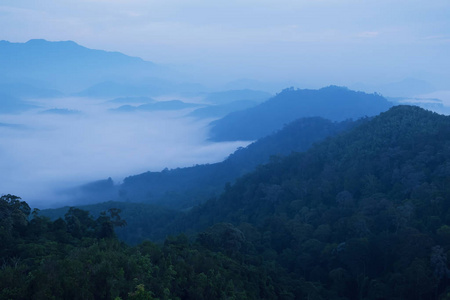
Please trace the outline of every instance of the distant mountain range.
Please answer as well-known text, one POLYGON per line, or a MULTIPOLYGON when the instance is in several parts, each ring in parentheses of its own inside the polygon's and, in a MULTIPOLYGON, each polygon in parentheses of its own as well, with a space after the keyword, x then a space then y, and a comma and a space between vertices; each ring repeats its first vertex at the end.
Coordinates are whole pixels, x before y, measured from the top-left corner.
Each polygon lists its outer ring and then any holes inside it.
POLYGON ((240 111, 233 112, 221 119, 211 123, 210 139, 214 141, 256 140, 273 132, 279 129, 284 125, 298 118, 319 116, 334 121, 341 121, 347 119, 357 119, 366 116, 372 116, 389 109, 393 104, 378 94, 368 94, 361 92, 355 92, 343 87, 330 86, 319 90, 297 89, 286 89, 267 101, 257 106, 240 111))
POLYGON ((0 78, 0 83, 13 84, 19 83, 35 86, 46 89, 54 89, 72 93, 77 92, 90 86, 106 81, 127 82, 131 84, 150 78, 161 78, 174 77, 175 73, 168 69, 136 57, 131 57, 118 52, 112 52, 89 49, 71 41, 52 42, 44 40, 31 40, 25 43, 13 43, 6 41, 0 41, 0 67, 2 71, 0 78))

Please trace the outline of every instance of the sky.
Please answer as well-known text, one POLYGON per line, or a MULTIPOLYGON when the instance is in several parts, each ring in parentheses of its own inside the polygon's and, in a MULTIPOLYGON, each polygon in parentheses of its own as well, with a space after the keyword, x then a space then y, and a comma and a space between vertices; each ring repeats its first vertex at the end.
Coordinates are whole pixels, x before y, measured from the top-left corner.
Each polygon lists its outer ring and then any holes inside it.
POLYGON ((263 81, 293 83, 299 87, 320 87, 331 84, 350 86, 357 83, 376 85, 399 81, 405 78, 415 78, 428 81, 439 90, 450 90, 450 9, 450 2, 446 0, 279 0, 237 0, 217 1, 195 0, 57 0, 1 0, 0 5, 0 39, 16 42, 24 42, 35 37, 53 41, 71 40, 90 48, 121 52, 158 63, 173 66, 187 71, 193 80, 220 83, 245 78, 263 81))

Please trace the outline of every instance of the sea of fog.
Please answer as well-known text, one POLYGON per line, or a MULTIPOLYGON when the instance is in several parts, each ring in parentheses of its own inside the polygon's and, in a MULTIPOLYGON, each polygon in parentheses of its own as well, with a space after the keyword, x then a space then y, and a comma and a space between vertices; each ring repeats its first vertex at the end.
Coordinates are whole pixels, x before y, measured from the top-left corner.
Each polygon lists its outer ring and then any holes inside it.
POLYGON ((67 98, 34 100, 37 108, 18 114, 0 114, 0 137, 2 141, 0 145, 0 193, 20 196, 32 206, 35 202, 42 206, 52 207, 52 203, 62 203, 57 192, 63 189, 110 177, 118 184, 124 177, 148 171, 159 171, 165 168, 174 168, 221 161, 240 146, 246 146, 248 142, 213 143, 207 141, 209 120, 201 121, 186 117, 188 110, 172 111, 120 113, 109 110, 118 106, 103 99, 81 98, 67 98), (64 109, 44 113, 47 109, 64 109))

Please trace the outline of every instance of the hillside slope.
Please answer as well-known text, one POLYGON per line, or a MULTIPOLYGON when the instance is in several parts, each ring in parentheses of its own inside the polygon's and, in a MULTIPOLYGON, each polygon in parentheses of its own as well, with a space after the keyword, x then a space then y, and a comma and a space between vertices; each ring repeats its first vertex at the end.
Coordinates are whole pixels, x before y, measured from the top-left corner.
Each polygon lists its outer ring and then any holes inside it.
POLYGON ((450 253, 450 201, 450 117, 440 115, 412 106, 398 106, 369 120, 360 123, 355 127, 314 145, 310 150, 277 159, 238 179, 236 183, 227 187, 223 194, 185 213, 178 213, 172 220, 145 227, 150 232, 141 232, 142 236, 166 235, 183 232, 194 235, 196 244, 211 251, 238 258, 241 263, 260 264, 274 271, 272 275, 281 279, 290 289, 279 299, 444 299, 448 293, 450 267, 446 259, 450 253))
MULTIPOLYGON (((398 106, 347 132, 318 144, 305 153, 298 153, 260 167, 255 171, 241 178, 218 198, 207 202, 167 227, 169 232, 185 224, 184 231, 196 232, 219 222, 229 222, 238 227, 257 252, 267 260, 275 261, 297 277, 314 283, 318 291, 333 291, 335 299, 428 299, 445 294, 449 282, 447 256, 450 252, 450 201, 450 117, 439 115, 416 107, 398 106)), ((205 236, 205 243, 218 244, 211 237, 205 236)))
POLYGON ((222 191, 225 184, 244 174, 253 170, 257 166, 268 162, 272 155, 287 155, 294 151, 305 151, 314 143, 348 128, 354 124, 350 122, 335 123, 319 118, 308 118, 294 121, 279 132, 259 140, 245 148, 239 149, 224 161, 219 163, 167 170, 160 172, 148 172, 138 175, 127 177, 119 188, 121 198, 140 202, 155 203, 174 208, 186 208, 198 204, 222 191))
POLYGON ((71 203, 85 204, 113 200, 118 201, 151 203, 174 209, 185 209, 197 205, 222 192, 226 182, 232 183, 236 178, 254 170, 259 165, 269 162, 271 156, 283 156, 295 152, 306 151, 312 144, 337 133, 352 127, 357 123, 348 121, 337 123, 316 117, 301 119, 291 123, 281 130, 257 141, 244 148, 240 148, 222 162, 168 170, 164 170, 160 172, 148 172, 127 177, 122 184, 115 186, 111 179, 101 180, 67 190, 62 193, 69 198, 71 203))

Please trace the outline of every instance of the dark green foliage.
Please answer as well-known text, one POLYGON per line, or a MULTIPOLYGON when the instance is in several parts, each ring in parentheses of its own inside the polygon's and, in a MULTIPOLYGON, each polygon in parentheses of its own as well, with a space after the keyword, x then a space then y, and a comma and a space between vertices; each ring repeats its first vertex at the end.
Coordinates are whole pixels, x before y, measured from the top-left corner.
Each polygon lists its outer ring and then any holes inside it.
POLYGON ((314 146, 306 153, 295 153, 287 157, 274 158, 269 164, 258 167, 256 171, 242 177, 219 197, 211 200, 176 219, 165 228, 181 228, 188 232, 201 231, 214 226, 199 235, 199 241, 204 247, 233 256, 237 253, 272 263, 279 268, 279 275, 288 272, 290 280, 303 280, 301 291, 290 290, 296 295, 313 297, 312 291, 316 291, 319 298, 328 299, 341 297, 351 299, 433 299, 445 294, 449 282, 447 256, 450 251, 447 226, 450 220, 449 187, 450 174, 448 166, 450 159, 450 118, 432 113, 416 107, 399 106, 348 131, 314 146), (244 239, 239 239, 239 251, 229 249, 227 237, 238 237, 237 232, 243 232, 244 239), (223 221, 231 224, 213 225, 223 221))
POLYGON ((132 248, 120 243, 101 224, 123 225, 116 209, 95 219, 77 209, 70 209, 65 220, 50 221, 34 212, 32 221, 22 217, 31 213, 28 207, 12 195, 3 196, 0 208, 16 216, 2 226, 6 243, 2 255, 3 262, 0 271, 0 298, 33 299, 151 299, 446 299, 450 293, 450 271, 448 261, 450 250, 450 167, 450 117, 441 116, 415 107, 402 106, 394 108, 350 130, 314 146, 309 151, 276 158, 228 186, 222 195, 172 219, 148 228, 154 232, 187 232, 196 234, 169 236, 161 246, 148 241, 132 248))
POLYGON ((35 211, 31 220, 26 218, 30 212, 28 205, 15 196, 7 195, 0 199, 2 210, 2 229, 6 228, 6 222, 12 223, 8 228, 9 240, 2 240, 2 247, 0 271, 0 299, 277 299, 288 292, 281 281, 271 278, 269 274, 270 270, 259 263, 245 263, 236 242, 244 239, 243 234, 238 230, 228 226, 219 231, 225 242, 224 246, 232 252, 232 256, 209 250, 199 243, 191 243, 185 235, 181 235, 167 238, 162 246, 147 242, 132 248, 118 241, 115 237, 112 227, 125 225, 119 214, 121 210, 113 209, 103 213, 95 220, 88 212, 71 207, 64 218, 53 221, 41 216, 35 211), (4 216, 11 216, 11 221, 4 216))
MULTIPOLYGON (((77 208, 88 211, 95 217, 101 217, 102 212, 106 212, 112 209, 120 209, 120 217, 127 222, 127 226, 117 227, 115 230, 119 239, 129 244, 136 244, 145 240, 149 240, 161 242, 165 239, 168 231, 180 231, 180 227, 169 230, 166 227, 171 221, 182 213, 147 204, 140 203, 112 202, 110 202, 81 206, 77 208)), ((57 209, 47 209, 40 211, 40 215, 45 216, 53 220, 57 219, 64 216, 69 211, 70 207, 64 207, 57 209)))

